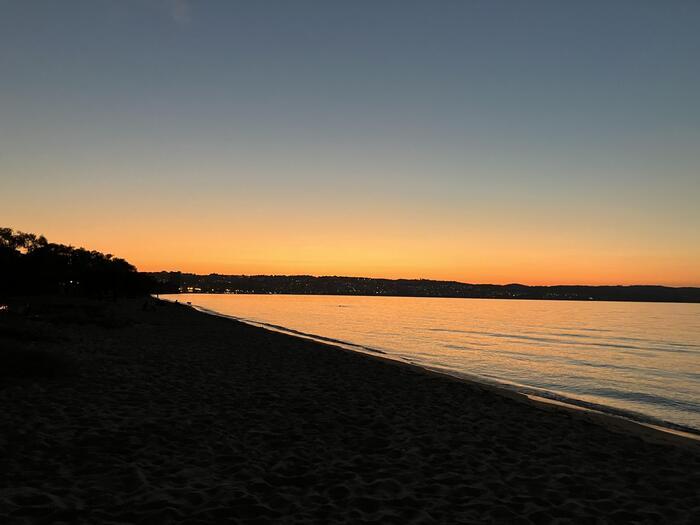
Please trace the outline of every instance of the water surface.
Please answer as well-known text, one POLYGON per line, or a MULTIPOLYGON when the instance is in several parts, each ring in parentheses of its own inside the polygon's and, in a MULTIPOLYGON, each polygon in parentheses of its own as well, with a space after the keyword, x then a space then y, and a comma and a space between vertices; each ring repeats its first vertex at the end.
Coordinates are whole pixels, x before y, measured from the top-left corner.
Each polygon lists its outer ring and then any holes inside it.
POLYGON ((585 404, 601 405, 609 412, 621 411, 630 416, 700 430, 700 304, 420 298, 340 296, 178 294, 166 297, 253 323, 346 343, 363 351, 380 351, 391 357, 455 374, 503 384, 528 392, 585 404))

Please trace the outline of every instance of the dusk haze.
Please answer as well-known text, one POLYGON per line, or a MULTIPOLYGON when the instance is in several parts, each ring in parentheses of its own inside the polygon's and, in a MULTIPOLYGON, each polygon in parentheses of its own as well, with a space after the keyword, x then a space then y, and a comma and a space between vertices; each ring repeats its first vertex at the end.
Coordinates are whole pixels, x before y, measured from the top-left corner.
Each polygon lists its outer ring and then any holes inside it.
POLYGON ((0 0, 0 524, 481 525, 697 525, 700 521, 700 0, 0 0))

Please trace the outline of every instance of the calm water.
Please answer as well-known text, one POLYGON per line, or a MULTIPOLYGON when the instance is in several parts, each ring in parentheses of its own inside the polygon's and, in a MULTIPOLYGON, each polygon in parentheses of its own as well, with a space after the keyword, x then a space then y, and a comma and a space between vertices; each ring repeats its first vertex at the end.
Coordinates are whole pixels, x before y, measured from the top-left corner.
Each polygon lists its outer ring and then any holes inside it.
POLYGON ((619 410, 700 430, 700 304, 542 301, 332 296, 182 294, 168 297, 246 321, 279 327, 349 343, 430 368, 507 384, 527 392, 605 406, 611 413, 619 410))

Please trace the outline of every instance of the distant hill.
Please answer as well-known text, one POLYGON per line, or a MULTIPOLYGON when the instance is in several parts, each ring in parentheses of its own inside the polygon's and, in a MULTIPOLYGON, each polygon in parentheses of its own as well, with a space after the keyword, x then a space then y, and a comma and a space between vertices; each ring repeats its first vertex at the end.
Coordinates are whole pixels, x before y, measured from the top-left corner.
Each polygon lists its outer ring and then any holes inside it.
POLYGON ((621 301, 668 302, 700 303, 700 288, 685 287, 681 288, 648 285, 630 286, 530 286, 518 284, 499 285, 462 283, 454 281, 441 281, 421 279, 385 279, 335 276, 319 277, 304 275, 289 276, 261 275, 254 276, 209 274, 204 275, 176 272, 151 272, 150 276, 160 283, 160 290, 165 293, 193 292, 198 293, 285 294, 435 297, 519 299, 621 301))

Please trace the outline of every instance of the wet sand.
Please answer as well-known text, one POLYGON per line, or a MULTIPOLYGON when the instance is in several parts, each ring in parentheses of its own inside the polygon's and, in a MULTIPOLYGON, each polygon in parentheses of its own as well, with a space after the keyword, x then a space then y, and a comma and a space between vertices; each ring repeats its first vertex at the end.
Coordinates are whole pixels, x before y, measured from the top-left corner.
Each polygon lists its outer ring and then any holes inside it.
POLYGON ((326 345, 199 313, 184 306, 164 303, 144 312, 138 302, 64 304, 60 301, 30 309, 26 315, 0 321, 0 351, 46 351, 62 357, 58 372, 16 377, 6 372, 0 379, 0 522, 5 523, 520 523, 700 523, 700 449, 698 443, 629 425, 536 403, 489 388, 326 345))

